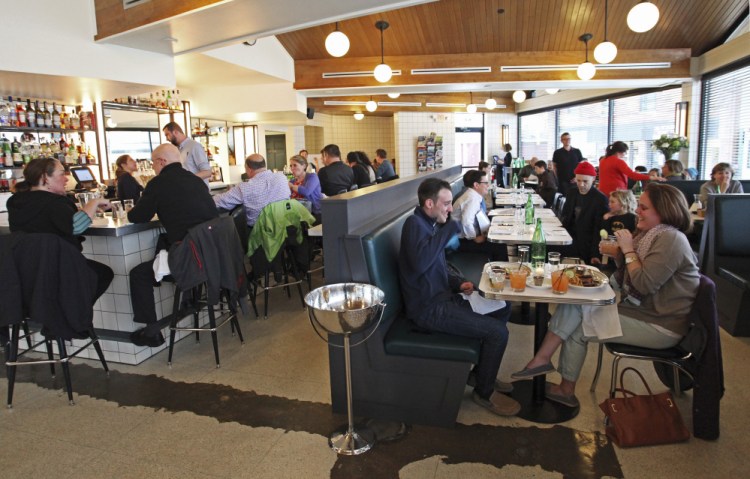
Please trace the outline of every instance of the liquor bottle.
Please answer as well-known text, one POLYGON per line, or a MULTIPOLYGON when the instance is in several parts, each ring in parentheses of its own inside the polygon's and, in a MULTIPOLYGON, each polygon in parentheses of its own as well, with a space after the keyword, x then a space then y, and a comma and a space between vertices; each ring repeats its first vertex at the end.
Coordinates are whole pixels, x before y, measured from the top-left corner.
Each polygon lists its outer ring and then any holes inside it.
POLYGON ((532 225, 534 222, 534 206, 530 194, 527 194, 527 201, 525 207, 525 225, 532 225))
POLYGON ((87 146, 86 149, 86 164, 96 164, 96 160, 94 156, 91 154, 90 147, 87 146))
POLYGON ((5 127, 10 126, 10 112, 9 105, 0 97, 0 127, 5 127))
POLYGON ((75 130, 79 129, 80 125, 80 119, 78 115, 75 107, 74 107, 72 112, 69 117, 68 126, 68 128, 75 130))
POLYGON ((51 114, 52 122, 52 127, 58 129, 61 127, 60 116, 57 106, 55 102, 53 102, 52 110, 51 114))
POLYGON ((531 251, 531 260, 533 266, 539 263, 545 263, 546 257, 546 240, 543 231, 541 218, 538 217, 535 230, 532 238, 531 251))
POLYGON ((43 109, 42 114, 43 112, 44 126, 46 128, 52 128, 52 116, 48 109, 46 100, 43 103, 43 109))
POLYGON ((22 127, 27 127, 26 116, 26 111, 23 104, 22 99, 21 101, 20 97, 16 103, 17 121, 17 125, 15 126, 22 127))
POLYGON ((4 166, 9 167, 13 167, 13 160, 12 149, 10 141, 3 135, 0 139, 0 153, 4 158, 4 166))
POLYGON ((16 111, 15 105, 11 96, 8 96, 8 101, 7 105, 9 110, 9 126, 16 127, 18 122, 17 109, 16 111))
POLYGON ((27 99, 26 114, 26 119, 28 127, 33 128, 37 127, 36 116, 36 111, 30 100, 31 99, 27 99))
POLYGON ((61 105, 59 109, 60 124, 60 128, 63 129, 67 129, 68 127, 68 116, 65 109, 65 105, 61 105))
POLYGON ((23 160, 21 154, 21 144, 15 136, 11 145, 13 161, 13 166, 18 167, 23 166, 23 160))

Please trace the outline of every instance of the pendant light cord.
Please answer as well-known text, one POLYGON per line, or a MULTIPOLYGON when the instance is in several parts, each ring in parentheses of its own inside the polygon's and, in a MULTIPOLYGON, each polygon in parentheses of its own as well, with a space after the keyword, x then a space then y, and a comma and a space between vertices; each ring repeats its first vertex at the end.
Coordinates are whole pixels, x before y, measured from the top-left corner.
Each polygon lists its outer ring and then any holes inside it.
POLYGON ((383 30, 382 28, 380 29, 381 33, 381 64, 384 63, 384 39, 383 30))
POLYGON ((607 42, 608 36, 608 0, 605 0, 605 24, 604 41, 607 42))

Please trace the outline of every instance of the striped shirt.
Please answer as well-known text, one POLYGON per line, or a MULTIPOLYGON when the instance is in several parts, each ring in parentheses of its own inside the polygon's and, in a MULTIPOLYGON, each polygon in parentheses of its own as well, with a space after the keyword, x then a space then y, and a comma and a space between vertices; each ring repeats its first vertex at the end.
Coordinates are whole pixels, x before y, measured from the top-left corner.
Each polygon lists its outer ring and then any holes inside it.
POLYGON ((253 227, 261 211, 265 206, 273 202, 290 199, 290 190, 287 179, 282 173, 275 173, 269 170, 264 170, 245 182, 239 184, 227 192, 213 197, 217 207, 230 210, 242 203, 245 207, 248 225, 253 227))

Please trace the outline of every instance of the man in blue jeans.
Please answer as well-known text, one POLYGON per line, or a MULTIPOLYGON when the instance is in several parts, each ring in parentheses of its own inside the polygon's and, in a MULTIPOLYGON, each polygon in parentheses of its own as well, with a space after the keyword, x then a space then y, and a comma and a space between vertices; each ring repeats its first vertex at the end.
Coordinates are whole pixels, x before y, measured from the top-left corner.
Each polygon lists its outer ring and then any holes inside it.
POLYGON ((430 330, 478 339, 482 342, 479 361, 469 378, 469 382, 475 381, 473 396, 474 402, 496 414, 510 417, 520 412, 520 406, 515 400, 501 393, 512 391, 512 385, 497 380, 497 375, 508 341, 507 322, 510 316, 510 303, 488 315, 484 315, 473 312, 469 303, 458 292, 470 294, 473 290, 472 283, 451 273, 447 266, 444 249, 449 240, 460 231, 460 225, 454 221, 449 221, 452 208, 452 195, 449 183, 439 179, 429 178, 421 183, 418 190, 419 205, 405 222, 402 231, 399 259, 400 284, 405 304, 407 317, 420 327, 430 330))

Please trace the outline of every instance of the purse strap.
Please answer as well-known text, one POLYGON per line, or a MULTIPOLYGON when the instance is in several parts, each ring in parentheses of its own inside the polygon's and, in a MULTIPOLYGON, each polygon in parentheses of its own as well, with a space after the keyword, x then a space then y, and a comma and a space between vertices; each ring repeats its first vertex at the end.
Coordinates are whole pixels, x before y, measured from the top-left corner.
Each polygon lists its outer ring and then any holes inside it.
POLYGON ((648 384, 643 376, 639 371, 634 368, 630 367, 626 367, 621 371, 620 378, 620 388, 623 392, 628 391, 624 389, 624 376, 627 371, 631 371, 639 376, 645 387, 649 395, 654 395, 653 394, 648 384))

